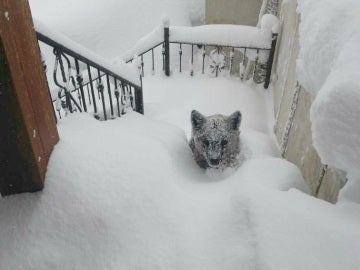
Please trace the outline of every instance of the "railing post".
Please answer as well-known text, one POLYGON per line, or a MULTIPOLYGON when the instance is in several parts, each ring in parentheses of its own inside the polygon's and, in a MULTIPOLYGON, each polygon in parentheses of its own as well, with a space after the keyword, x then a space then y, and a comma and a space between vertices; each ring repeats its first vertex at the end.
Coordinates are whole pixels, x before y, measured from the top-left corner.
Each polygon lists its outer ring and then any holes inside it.
POLYGON ((170 22, 168 18, 164 18, 163 20, 164 30, 164 49, 165 63, 164 68, 165 74, 166 76, 170 76, 170 55, 169 36, 169 30, 170 22))
POLYGON ((139 87, 135 87, 135 108, 136 112, 141 113, 139 114, 144 114, 143 97, 143 92, 142 94, 143 89, 142 76, 140 76, 141 86, 139 87))
POLYGON ((275 51, 277 40, 278 35, 277 33, 273 33, 272 36, 272 40, 271 47, 269 55, 269 58, 267 64, 266 76, 265 78, 264 87, 266 90, 269 86, 271 75, 272 67, 274 59, 275 51))

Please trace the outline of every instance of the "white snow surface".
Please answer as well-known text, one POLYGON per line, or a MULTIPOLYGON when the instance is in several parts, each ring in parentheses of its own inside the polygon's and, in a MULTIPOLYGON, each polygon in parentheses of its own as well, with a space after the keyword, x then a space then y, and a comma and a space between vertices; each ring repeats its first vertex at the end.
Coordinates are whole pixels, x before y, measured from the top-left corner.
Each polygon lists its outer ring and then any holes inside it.
MULTIPOLYGON (((118 57, 126 51, 132 49, 137 40, 141 39, 158 26, 161 22, 163 17, 170 17, 173 24, 189 26, 193 23, 198 24, 202 22, 204 18, 205 6, 205 0, 154 0, 150 1, 146 0, 108 0, 104 2, 97 0, 64 0, 60 1, 54 0, 31 0, 29 1, 34 21, 42 23, 42 28, 47 28, 50 32, 55 33, 56 38, 62 37, 61 40, 66 40, 74 44, 76 43, 78 48, 82 46, 83 52, 87 51, 97 55, 99 58, 107 60, 107 63, 117 66, 123 66, 123 59, 118 57)), ((57 86, 53 83, 52 76, 55 59, 52 48, 40 43, 42 54, 46 62, 48 69, 49 86, 54 99, 57 95, 57 86)), ((133 52, 130 56, 130 59, 134 56, 133 52)))
POLYGON ((193 27, 188 27, 174 26, 170 28, 170 41, 175 42, 194 43, 216 45, 230 46, 239 47, 248 47, 269 48, 270 41, 267 37, 262 35, 260 29, 256 27, 247 26, 231 25, 205 25, 201 26, 193 27))
MULTIPOLYGON (((145 117, 133 112, 111 121, 101 122, 86 114, 73 114, 57 123, 61 139, 50 158, 44 191, 33 194, 24 194, 0 198, 0 270, 97 269, 196 269, 301 270, 305 269, 334 270, 342 269, 357 270, 360 264, 360 209, 358 204, 343 202, 333 205, 308 196, 300 172, 294 165, 282 159, 272 137, 272 94, 250 84, 242 84, 236 79, 181 75, 175 73, 169 78, 161 75, 144 77, 145 117), (242 111, 241 138, 246 159, 240 168, 226 176, 206 173, 196 165, 188 145, 190 130, 190 111, 195 108, 206 115, 218 113, 229 114, 236 110, 242 111)), ((30 0, 33 13, 50 28, 69 33, 71 38, 106 58, 114 57, 156 26, 164 5, 170 18, 189 18, 189 11, 185 11, 184 2, 197 6, 201 1, 144 1, 110 0, 106 2, 85 0, 69 1, 30 0)), ((199 9, 190 16, 198 16, 199 9)))
POLYGON ((159 25, 154 29, 150 32, 137 41, 130 49, 123 53, 121 53, 121 56, 116 58, 114 62, 122 61, 120 60, 128 61, 132 59, 135 56, 139 55, 156 46, 164 42, 164 30, 163 25, 159 25))
POLYGON ((204 5, 204 0, 124 0, 107 0, 103 2, 98 0, 29 0, 33 16, 41 21, 46 22, 47 27, 66 34, 71 39, 109 60, 118 55, 131 48, 135 42, 155 28, 160 23, 163 16, 167 15, 175 25, 190 25, 192 21, 199 21, 203 20, 205 10, 204 5))
POLYGON ((359 104, 360 100, 360 71, 358 67, 360 60, 360 31, 358 26, 360 22, 360 2, 356 0, 346 0, 342 1, 332 0, 320 0, 316 1, 306 0, 300 0, 298 8, 301 15, 300 34, 300 52, 298 62, 298 74, 302 85, 316 97, 311 109, 311 115, 313 138, 314 144, 323 162, 333 167, 347 171, 350 182, 357 181, 357 183, 349 183, 340 195, 340 200, 345 199, 360 202, 360 193, 353 190, 360 190, 360 127, 358 119, 360 114, 359 104), (359 187, 351 187, 349 186, 358 185, 359 187))
POLYGON ((146 77, 144 83, 146 116, 130 113, 115 120, 101 122, 86 114, 71 115, 58 123, 61 140, 55 147, 49 163, 44 191, 34 194, 23 194, 0 199, 0 270, 32 269, 36 270, 59 269, 207 269, 296 269, 358 269, 360 259, 359 206, 350 204, 332 205, 313 198, 300 190, 307 190, 299 171, 294 165, 280 158, 277 147, 269 135, 270 94, 234 79, 214 78, 173 74, 170 78, 160 76, 146 77), (220 113, 228 114, 239 108, 242 113, 241 138, 246 159, 239 169, 226 177, 214 174, 210 177, 198 167, 193 159, 186 134, 190 133, 190 110, 195 108, 205 114, 220 113))

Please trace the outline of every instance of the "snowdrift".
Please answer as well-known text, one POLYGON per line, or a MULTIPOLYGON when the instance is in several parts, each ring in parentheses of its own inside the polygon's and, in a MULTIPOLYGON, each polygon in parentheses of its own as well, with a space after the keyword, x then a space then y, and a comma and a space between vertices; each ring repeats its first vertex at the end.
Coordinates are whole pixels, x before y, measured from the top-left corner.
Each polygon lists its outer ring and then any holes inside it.
POLYGON ((300 35, 300 52, 298 62, 298 74, 302 85, 316 97, 311 109, 311 118, 314 144, 321 158, 323 163, 346 171, 350 180, 340 195, 340 200, 347 198, 360 203, 360 192, 347 193, 355 188, 360 191, 359 177, 360 173, 360 127, 358 119, 360 114, 360 81, 360 71, 358 67, 360 60, 360 31, 358 27, 360 20, 358 15, 360 11, 360 3, 356 0, 337 1, 333 0, 322 0, 316 1, 300 0, 298 9, 301 14, 300 35), (353 187, 353 181, 357 181, 358 188, 353 187))

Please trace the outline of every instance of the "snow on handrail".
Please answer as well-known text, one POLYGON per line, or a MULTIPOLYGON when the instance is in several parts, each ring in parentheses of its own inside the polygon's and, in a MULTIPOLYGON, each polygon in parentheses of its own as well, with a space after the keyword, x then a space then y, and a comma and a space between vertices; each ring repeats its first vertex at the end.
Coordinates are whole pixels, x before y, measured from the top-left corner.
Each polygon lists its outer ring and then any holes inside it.
POLYGON ((125 81, 130 84, 132 84, 137 87, 141 87, 141 81, 137 70, 134 69, 123 62, 117 61, 116 65, 108 61, 102 57, 83 46, 70 39, 70 38, 63 34, 47 27, 42 23, 34 18, 34 24, 39 40, 49 44, 47 45, 54 45, 61 48, 64 52, 75 56, 81 61, 87 62, 96 68, 98 68, 114 77, 125 81))
MULTIPOLYGON (((145 53, 158 46, 164 42, 164 31, 162 26, 158 26, 152 31, 137 41, 133 47, 132 48, 121 55, 120 58, 123 61, 128 62, 133 59, 134 55, 141 55, 145 53)), ((115 62, 118 63, 118 57, 115 62)))
POLYGON ((206 25, 194 27, 180 26, 169 26, 169 21, 164 21, 162 25, 157 27, 151 32, 142 38, 129 50, 123 54, 122 54, 120 58, 125 61, 129 61, 133 59, 134 55, 142 55, 147 52, 163 43, 164 41, 164 35, 163 28, 169 27, 170 31, 170 42, 175 43, 180 43, 201 44, 219 46, 242 48, 251 48, 267 50, 271 48, 272 34, 277 34, 279 30, 279 20, 276 16, 269 14, 264 14, 261 20, 260 27, 247 26, 241 25, 206 25))
POLYGON ((179 43, 204 44, 209 45, 233 47, 249 47, 263 49, 270 49, 271 41, 271 36, 269 37, 261 34, 261 29, 256 27, 237 25, 202 25, 204 26, 190 27, 182 27, 176 26, 170 27, 170 42, 179 43))

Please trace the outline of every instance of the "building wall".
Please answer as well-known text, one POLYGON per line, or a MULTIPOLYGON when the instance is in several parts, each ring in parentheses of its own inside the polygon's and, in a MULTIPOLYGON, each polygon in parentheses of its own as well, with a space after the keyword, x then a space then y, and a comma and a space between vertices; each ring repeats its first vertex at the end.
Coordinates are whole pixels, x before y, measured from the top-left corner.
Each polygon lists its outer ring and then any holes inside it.
POLYGON ((296 12, 297 0, 289 0, 284 2, 278 7, 280 8, 279 17, 281 22, 282 28, 278 41, 277 52, 277 56, 273 70, 274 92, 274 103, 275 125, 274 130, 284 158, 296 164, 300 169, 310 189, 312 195, 331 202, 336 202, 339 191, 346 181, 346 177, 344 173, 333 168, 329 168, 323 164, 312 144, 311 123, 309 114, 311 105, 313 101, 313 97, 299 84, 296 73, 296 62, 299 50, 299 41, 298 28, 300 20, 300 16, 296 12))
POLYGON ((205 15, 205 24, 232 24, 247 25, 256 26, 262 3, 262 0, 206 0, 205 15))
POLYGON ((312 195, 330 202, 336 202, 339 191, 346 182, 346 176, 344 172, 329 167, 323 164, 313 145, 312 140, 310 113, 311 105, 313 101, 313 97, 299 84, 296 72, 296 62, 299 51, 299 31, 300 15, 296 13, 297 4, 297 0, 288 0, 284 1, 276 0, 267 0, 265 8, 261 10, 263 0, 206 0, 205 20, 207 24, 214 24, 219 23, 249 25, 256 26, 260 13, 266 12, 267 13, 278 14, 282 28, 278 39, 277 50, 273 70, 273 75, 272 80, 274 84, 273 90, 275 123, 274 130, 277 140, 282 152, 282 156, 299 167, 312 195), (277 6, 279 10, 276 12, 277 6))

